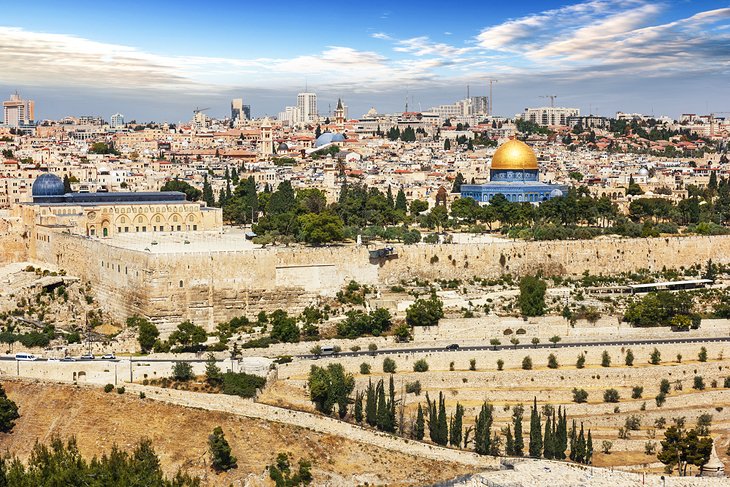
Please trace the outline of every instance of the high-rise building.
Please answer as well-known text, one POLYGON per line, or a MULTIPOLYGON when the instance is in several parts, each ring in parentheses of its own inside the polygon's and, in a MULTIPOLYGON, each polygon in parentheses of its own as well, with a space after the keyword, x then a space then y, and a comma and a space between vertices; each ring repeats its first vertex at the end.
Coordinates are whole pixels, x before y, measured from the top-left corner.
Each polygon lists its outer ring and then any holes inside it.
POLYGON ((17 128, 21 126, 30 124, 34 119, 34 102, 31 100, 23 100, 17 92, 17 90, 11 97, 9 101, 3 101, 3 119, 6 126, 17 128))
POLYGON ((284 108, 284 110, 278 114, 278 120, 288 125, 291 125, 297 123, 299 119, 298 111, 297 107, 289 106, 284 108))
POLYGON ((244 117, 243 108, 244 107, 242 98, 237 98, 232 100, 231 105, 231 120, 234 121, 239 120, 243 120, 244 117))
POLYGON ((525 108, 524 113, 520 115, 523 119, 537 124, 537 125, 543 126, 568 125, 568 117, 578 117, 581 111, 577 108, 553 107, 541 107, 539 108, 525 108))
POLYGON ((249 105, 243 105, 243 112, 245 119, 250 120, 251 120, 251 106, 249 105))
POLYGON ((110 127, 113 128, 120 128, 124 126, 124 115, 120 113, 115 113, 117 114, 112 115, 110 119, 110 127))
POLYGON ((317 102, 317 94, 309 92, 305 92, 303 93, 299 93, 297 97, 297 106, 299 119, 297 120, 301 123, 307 123, 315 121, 318 117, 317 102))

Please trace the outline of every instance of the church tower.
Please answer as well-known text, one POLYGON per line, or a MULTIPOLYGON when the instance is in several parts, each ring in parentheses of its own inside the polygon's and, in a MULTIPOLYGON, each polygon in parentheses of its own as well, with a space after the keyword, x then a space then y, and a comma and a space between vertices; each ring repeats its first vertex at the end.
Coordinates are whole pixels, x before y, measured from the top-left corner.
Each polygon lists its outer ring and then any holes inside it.
POLYGON ((340 98, 338 98, 338 103, 336 108, 334 112, 335 121, 337 125, 343 127, 345 122, 345 111, 342 102, 340 98))
POLYGON ((263 121, 260 127, 260 136, 259 153, 262 158, 268 158, 272 156, 273 152, 273 139, 272 126, 267 116, 263 121))

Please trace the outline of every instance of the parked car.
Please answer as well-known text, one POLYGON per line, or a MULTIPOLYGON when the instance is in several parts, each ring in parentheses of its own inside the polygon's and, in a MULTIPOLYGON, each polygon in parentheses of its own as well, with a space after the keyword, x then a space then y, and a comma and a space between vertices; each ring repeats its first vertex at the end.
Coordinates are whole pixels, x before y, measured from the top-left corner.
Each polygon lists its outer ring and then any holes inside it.
POLYGON ((116 358, 115 354, 113 353, 106 353, 108 354, 104 354, 101 358, 103 360, 115 360, 116 358))
POLYGON ((80 360, 94 360, 95 358, 96 357, 92 354, 84 354, 79 357, 80 360))
POLYGON ((75 362, 76 360, 75 358, 68 356, 67 356, 63 358, 62 357, 61 362, 75 362))
POLYGON ((446 350, 457 350, 460 348, 458 344, 451 344, 446 346, 446 350))

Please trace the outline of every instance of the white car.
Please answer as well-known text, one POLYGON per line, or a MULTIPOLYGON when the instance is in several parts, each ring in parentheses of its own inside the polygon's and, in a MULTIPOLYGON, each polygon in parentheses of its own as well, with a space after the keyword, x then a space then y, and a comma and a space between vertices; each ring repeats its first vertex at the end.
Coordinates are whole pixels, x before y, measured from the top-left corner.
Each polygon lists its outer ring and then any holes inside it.
POLYGON ((115 354, 113 353, 110 353, 102 355, 101 359, 104 360, 115 360, 116 358, 115 354))

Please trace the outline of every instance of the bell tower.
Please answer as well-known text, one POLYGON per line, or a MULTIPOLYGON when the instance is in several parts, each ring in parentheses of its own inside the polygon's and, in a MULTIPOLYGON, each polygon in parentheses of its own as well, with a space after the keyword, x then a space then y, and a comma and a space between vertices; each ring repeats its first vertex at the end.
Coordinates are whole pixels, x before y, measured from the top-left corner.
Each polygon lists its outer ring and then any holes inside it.
POLYGON ((262 158, 268 158, 272 156, 273 152, 273 139, 272 126, 267 116, 262 122, 260 129, 260 136, 259 153, 262 158))

